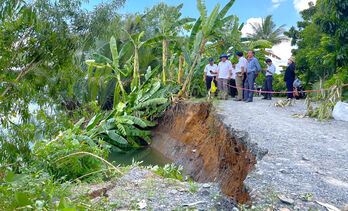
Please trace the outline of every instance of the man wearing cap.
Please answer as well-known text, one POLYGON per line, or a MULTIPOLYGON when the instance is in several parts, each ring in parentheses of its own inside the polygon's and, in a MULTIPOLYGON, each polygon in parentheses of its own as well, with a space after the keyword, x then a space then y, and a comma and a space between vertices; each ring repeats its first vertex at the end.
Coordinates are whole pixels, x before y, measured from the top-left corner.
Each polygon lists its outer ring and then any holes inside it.
POLYGON ((223 95, 224 99, 228 99, 228 82, 231 78, 232 74, 232 63, 228 60, 228 56, 226 54, 222 54, 220 58, 221 60, 218 65, 218 73, 217 71, 218 85, 219 91, 221 91, 223 95))
POLYGON ((207 64, 204 70, 204 76, 203 81, 206 81, 207 90, 208 92, 211 88, 211 83, 212 81, 216 84, 214 85, 217 86, 216 78, 217 70, 217 66, 218 65, 214 64, 214 60, 213 58, 209 58, 209 64, 207 64))
MULTIPOLYGON (((266 77, 264 85, 265 91, 272 91, 272 87, 273 75, 275 74, 276 70, 275 66, 272 64, 272 60, 271 59, 267 59, 266 58, 267 68, 262 69, 266 72, 266 77)), ((272 93, 265 93, 264 98, 262 99, 271 100, 272 93)))
POLYGON ((236 78, 235 78, 237 90, 238 91, 238 95, 235 101, 241 101, 243 98, 243 92, 242 87, 243 89, 243 83, 244 73, 246 73, 246 69, 248 64, 247 58, 246 60, 243 56, 243 52, 239 52, 241 51, 237 52, 238 63, 236 65, 236 78))
MULTIPOLYGON (((254 90, 254 86, 255 80, 258 74, 261 70, 261 66, 260 66, 259 62, 255 56, 255 52, 254 51, 250 51, 248 52, 249 62, 247 68, 247 78, 245 82, 244 87, 247 89, 254 90)), ((254 92, 253 91, 245 90, 244 93, 244 102, 248 103, 253 101, 253 96, 254 92)))

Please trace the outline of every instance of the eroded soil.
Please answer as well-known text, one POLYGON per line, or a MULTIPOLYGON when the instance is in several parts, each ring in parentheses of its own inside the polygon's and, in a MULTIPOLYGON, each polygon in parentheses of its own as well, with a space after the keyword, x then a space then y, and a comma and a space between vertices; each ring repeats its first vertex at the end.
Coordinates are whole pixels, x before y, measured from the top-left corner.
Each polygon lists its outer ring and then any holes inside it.
POLYGON ((153 147, 178 164, 183 166, 187 172, 195 181, 202 182, 221 182, 221 189, 224 194, 234 198, 240 203, 245 203, 251 199, 243 182, 256 163, 256 153, 250 153, 258 147, 252 144, 253 150, 249 149, 246 143, 250 141, 248 136, 245 132, 242 135, 234 136, 230 129, 225 126, 216 116, 212 106, 206 104, 183 102, 179 102, 172 107, 159 122, 159 126, 153 132, 153 147))

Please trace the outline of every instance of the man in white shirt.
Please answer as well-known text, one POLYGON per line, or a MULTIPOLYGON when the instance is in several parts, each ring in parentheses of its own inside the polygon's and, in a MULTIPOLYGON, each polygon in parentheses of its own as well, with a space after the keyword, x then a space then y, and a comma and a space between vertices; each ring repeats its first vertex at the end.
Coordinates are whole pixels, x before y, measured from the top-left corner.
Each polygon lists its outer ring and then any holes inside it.
MULTIPOLYGON (((273 75, 275 74, 276 70, 275 66, 272 64, 272 60, 270 59, 266 59, 267 67, 267 69, 263 69, 266 73, 266 77, 264 85, 265 89, 265 91, 272 91, 272 87, 273 75)), ((264 98, 262 99, 271 100, 272 94, 270 93, 265 93, 264 98)))
POLYGON ((238 95, 235 101, 242 101, 243 97, 243 90, 242 90, 244 82, 243 83, 244 75, 245 75, 248 63, 247 59, 243 57, 243 52, 240 52, 240 51, 236 53, 237 57, 239 61, 236 66, 236 86, 238 90, 238 95))
POLYGON ((218 68, 216 64, 214 64, 214 60, 213 58, 209 58, 209 64, 207 64, 204 70, 204 76, 203 81, 206 81, 207 90, 208 92, 211 88, 211 82, 213 81, 216 87, 217 85, 216 78, 217 72, 217 68, 218 68))
POLYGON ((236 87, 236 80, 235 82, 236 76, 236 64, 234 61, 232 64, 232 74, 230 82, 231 87, 230 88, 230 93, 232 98, 234 98, 236 96, 237 90, 235 87, 236 87))
POLYGON ((219 62, 217 75, 218 81, 218 86, 219 90, 222 94, 224 99, 228 100, 228 82, 231 78, 232 74, 232 63, 228 60, 228 56, 226 54, 222 54, 220 58, 221 60, 221 62, 219 62))

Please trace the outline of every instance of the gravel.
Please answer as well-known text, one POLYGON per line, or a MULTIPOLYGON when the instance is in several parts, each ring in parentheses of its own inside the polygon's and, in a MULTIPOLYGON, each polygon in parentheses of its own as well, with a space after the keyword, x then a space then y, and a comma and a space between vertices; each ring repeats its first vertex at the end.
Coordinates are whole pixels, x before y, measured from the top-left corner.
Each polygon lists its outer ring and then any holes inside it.
MULTIPOLYGON (((318 201, 328 203, 338 207, 342 207, 348 203, 348 122, 332 120, 327 122, 321 122, 311 118, 296 118, 291 116, 294 114, 301 114, 305 112, 305 105, 304 101, 297 101, 294 105, 283 108, 275 107, 274 103, 281 99, 274 99, 270 101, 255 97, 254 102, 250 103, 238 102, 229 100, 220 102, 217 106, 217 114, 224 117, 224 124, 227 124, 237 130, 243 130, 248 132, 252 141, 257 143, 261 147, 268 149, 268 153, 262 160, 257 163, 255 171, 250 174, 244 183, 249 187, 253 200, 253 204, 260 204, 264 203, 262 196, 263 191, 271 189, 278 193, 294 200, 294 205, 291 209, 296 209, 317 208, 324 211, 324 208, 313 202, 318 201), (308 199, 304 195, 314 195, 308 199)), ((281 204, 280 200, 276 200, 281 204)))
POLYGON ((221 193, 219 185, 216 183, 206 183, 184 182, 174 179, 160 177, 147 169, 139 167, 135 167, 126 174, 120 178, 115 178, 108 182, 99 184, 83 186, 74 191, 78 195, 87 195, 91 196, 94 203, 102 203, 102 206, 107 210, 187 210, 231 210, 237 206, 234 200, 225 196, 221 193))

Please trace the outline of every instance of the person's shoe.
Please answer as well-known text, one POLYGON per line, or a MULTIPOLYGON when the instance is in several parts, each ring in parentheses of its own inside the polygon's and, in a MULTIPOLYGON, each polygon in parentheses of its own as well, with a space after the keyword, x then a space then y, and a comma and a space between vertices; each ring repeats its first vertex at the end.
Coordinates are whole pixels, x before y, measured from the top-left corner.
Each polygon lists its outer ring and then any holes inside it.
POLYGON ((235 99, 233 100, 235 101, 242 101, 242 100, 237 98, 235 99))
POLYGON ((273 100, 271 98, 267 98, 267 100, 273 100))
POLYGON ((263 100, 265 100, 269 99, 265 97, 263 98, 261 99, 263 100))

